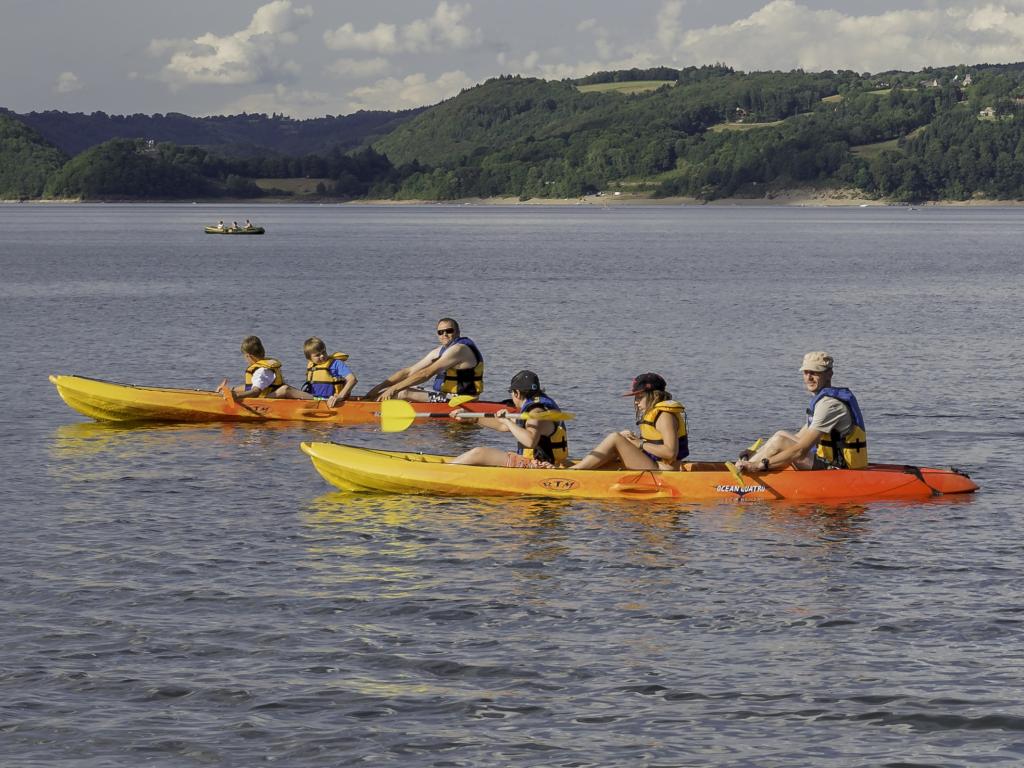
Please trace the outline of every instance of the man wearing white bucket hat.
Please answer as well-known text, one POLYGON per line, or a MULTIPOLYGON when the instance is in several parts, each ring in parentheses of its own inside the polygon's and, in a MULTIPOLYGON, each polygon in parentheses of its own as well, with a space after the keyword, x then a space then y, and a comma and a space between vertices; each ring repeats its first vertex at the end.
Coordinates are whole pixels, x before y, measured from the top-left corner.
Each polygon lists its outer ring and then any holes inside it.
POLYGON ((800 368, 806 389, 812 396, 807 411, 807 422, 795 435, 785 431, 776 432, 755 454, 744 450, 735 466, 740 470, 750 473, 762 472, 785 468, 791 464, 798 469, 823 469, 832 468, 859 469, 868 466, 866 429, 861 411, 856 399, 850 389, 831 386, 834 360, 827 352, 817 351, 805 354, 800 368))

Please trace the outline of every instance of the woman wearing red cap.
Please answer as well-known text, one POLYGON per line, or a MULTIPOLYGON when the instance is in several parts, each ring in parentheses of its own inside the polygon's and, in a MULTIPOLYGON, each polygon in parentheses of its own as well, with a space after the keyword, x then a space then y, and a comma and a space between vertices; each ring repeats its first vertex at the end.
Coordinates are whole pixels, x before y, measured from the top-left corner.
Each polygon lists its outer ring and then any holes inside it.
POLYGON ((666 390, 666 381, 657 373, 644 373, 634 378, 630 391, 623 396, 633 396, 637 422, 640 429, 640 436, 628 430, 610 433, 583 459, 570 469, 596 469, 611 464, 619 464, 624 468, 637 470, 678 469, 689 453, 685 410, 682 404, 674 400, 666 390))

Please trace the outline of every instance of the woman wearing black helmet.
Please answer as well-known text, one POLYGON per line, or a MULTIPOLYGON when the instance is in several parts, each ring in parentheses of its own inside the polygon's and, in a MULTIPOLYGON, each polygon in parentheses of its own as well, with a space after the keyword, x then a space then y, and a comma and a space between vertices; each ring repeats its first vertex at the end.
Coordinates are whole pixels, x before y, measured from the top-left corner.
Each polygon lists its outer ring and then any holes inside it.
POLYGON ((689 452, 685 408, 667 392, 665 379, 656 373, 644 373, 634 378, 630 391, 622 396, 633 396, 637 424, 640 429, 640 436, 629 430, 610 433, 586 457, 569 468, 574 469, 595 469, 611 465, 637 470, 678 469, 689 452))

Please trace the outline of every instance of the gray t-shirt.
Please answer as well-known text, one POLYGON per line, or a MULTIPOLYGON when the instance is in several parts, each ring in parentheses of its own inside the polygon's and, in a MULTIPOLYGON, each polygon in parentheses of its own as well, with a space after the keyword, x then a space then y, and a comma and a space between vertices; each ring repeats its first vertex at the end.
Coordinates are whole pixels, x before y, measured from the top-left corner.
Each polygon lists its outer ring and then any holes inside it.
POLYGON ((849 408, 841 401, 832 397, 823 397, 815 406, 810 425, 811 429, 824 434, 830 433, 833 429, 837 429, 840 435, 845 435, 852 429, 853 423, 849 408))

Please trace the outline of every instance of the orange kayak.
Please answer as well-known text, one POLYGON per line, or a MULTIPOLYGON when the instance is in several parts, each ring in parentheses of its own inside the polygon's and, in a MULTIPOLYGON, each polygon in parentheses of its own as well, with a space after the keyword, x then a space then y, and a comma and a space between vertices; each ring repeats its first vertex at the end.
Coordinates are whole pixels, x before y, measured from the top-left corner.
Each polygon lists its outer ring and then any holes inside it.
MULTIPOLYGON (((116 422, 210 422, 221 421, 254 422, 273 420, 311 421, 344 424, 369 424, 379 421, 381 406, 380 402, 351 398, 333 408, 328 408, 325 401, 257 398, 236 402, 226 400, 219 392, 211 391, 135 386, 70 375, 51 375, 49 379, 67 405, 81 414, 99 421, 116 422)), ((446 418, 452 409, 445 403, 410 403, 417 413, 446 418)), ((469 412, 491 413, 509 406, 498 402, 474 401, 459 406, 469 412)))
POLYGON ((304 442, 301 447, 327 482, 341 490, 458 496, 533 496, 598 499, 673 499, 683 501, 716 501, 733 499, 844 502, 887 500, 920 500, 942 495, 971 493, 979 487, 960 471, 897 465, 872 465, 862 470, 783 470, 742 477, 739 484, 722 463, 686 463, 680 471, 525 469, 452 465, 448 456, 375 450, 334 443, 304 442))

